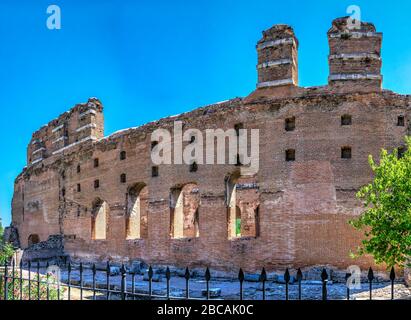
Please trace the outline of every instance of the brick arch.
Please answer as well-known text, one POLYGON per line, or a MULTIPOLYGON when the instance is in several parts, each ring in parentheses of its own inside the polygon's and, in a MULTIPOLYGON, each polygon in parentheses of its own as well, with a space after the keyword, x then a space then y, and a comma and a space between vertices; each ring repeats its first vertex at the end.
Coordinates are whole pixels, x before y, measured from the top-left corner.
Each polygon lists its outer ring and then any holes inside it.
POLYGON ((170 191, 170 237, 178 239, 181 238, 193 238, 200 236, 199 224, 200 214, 200 194, 197 183, 191 182, 190 183, 175 185, 170 191))
POLYGON ((109 206, 107 202, 97 197, 92 203, 91 226, 91 238, 94 240, 105 240, 107 237, 108 222, 109 210, 109 206))
POLYGON ((257 181, 255 177, 242 176, 238 171, 225 176, 225 193, 227 212, 227 227, 228 239, 234 239, 244 237, 255 237, 259 236, 259 214, 260 196, 257 181))
POLYGON ((38 234, 30 234, 28 238, 28 247, 29 247, 40 242, 40 238, 38 234))
POLYGON ((125 220, 125 229, 126 239, 131 240, 144 238, 148 238, 148 186, 144 183, 136 183, 128 188, 127 197, 127 210, 125 220))

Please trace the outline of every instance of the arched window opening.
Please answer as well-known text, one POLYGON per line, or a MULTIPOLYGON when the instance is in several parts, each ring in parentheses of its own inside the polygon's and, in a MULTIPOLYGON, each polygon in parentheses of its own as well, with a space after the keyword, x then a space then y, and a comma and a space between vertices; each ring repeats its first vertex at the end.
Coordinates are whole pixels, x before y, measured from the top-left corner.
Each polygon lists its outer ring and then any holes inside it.
POLYGON ((146 238, 148 237, 148 190, 145 184, 136 184, 129 189, 127 196, 127 207, 126 222, 125 226, 126 230, 126 240, 132 240, 146 238))
POLYGON ((259 237, 259 188, 253 177, 243 177, 239 175, 233 175, 226 179, 226 193, 227 215, 228 239, 255 237, 259 237))
POLYGON ((106 239, 107 231, 108 210, 108 206, 106 202, 99 199, 98 199, 93 202, 92 217, 92 228, 91 232, 93 241, 94 240, 102 240, 106 239))
POLYGON ((31 234, 30 236, 29 234, 28 241, 28 245, 29 247, 40 242, 40 239, 38 235, 36 234, 31 234))
POLYGON ((185 185, 182 187, 173 188, 170 193, 170 237, 175 239, 186 238, 192 238, 199 237, 199 219, 200 215, 199 211, 200 201, 200 194, 197 185, 193 183, 185 185))

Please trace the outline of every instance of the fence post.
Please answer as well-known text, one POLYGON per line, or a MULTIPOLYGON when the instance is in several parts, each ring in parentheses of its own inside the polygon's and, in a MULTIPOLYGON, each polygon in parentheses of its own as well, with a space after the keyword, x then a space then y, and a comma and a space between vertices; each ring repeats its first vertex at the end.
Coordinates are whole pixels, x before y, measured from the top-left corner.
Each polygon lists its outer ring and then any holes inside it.
POLYGON ((322 300, 327 300, 327 287, 328 275, 325 269, 326 268, 324 268, 321 274, 322 286, 322 300))
POLYGON ((37 300, 40 300, 40 264, 38 260, 37 262, 37 268, 36 272, 37 276, 37 300))
POLYGON ((298 300, 301 300, 302 298, 302 292, 301 283, 303 276, 302 272, 300 268, 298 268, 297 274, 296 278, 297 276, 298 286, 298 300))
POLYGON ((350 289, 347 283, 349 278, 351 277, 351 273, 346 273, 345 277, 346 283, 346 299, 349 300, 350 300, 350 289))
POLYGON ((390 275, 391 285, 391 300, 394 300, 394 283, 396 276, 395 271, 393 266, 391 269, 390 275))
POLYGON ((169 267, 167 267, 166 272, 167 289, 167 294, 166 292, 167 298, 168 301, 170 298, 170 283, 171 275, 169 267))
POLYGON ((81 261, 80 264, 79 268, 80 278, 80 300, 83 300, 83 265, 81 261))
POLYGON ((7 260, 4 265, 4 300, 7 301, 8 299, 8 275, 7 260))
POLYGON ((372 269, 370 266, 368 273, 367 278, 368 276, 369 284, 369 295, 371 301, 372 299, 372 283, 374 279, 374 274, 372 269))
POLYGON ((107 261, 106 272, 106 277, 107 293, 106 291, 107 295, 106 297, 108 301, 110 298, 110 265, 109 261, 107 261))
POLYGON ((266 300, 265 283, 267 279, 267 276, 265 268, 263 267, 260 277, 260 281, 262 282, 262 299, 265 300, 266 300))
POLYGON ((209 269, 208 266, 205 273, 206 287, 206 299, 209 300, 210 298, 210 294, 209 283, 211 278, 211 274, 209 269))
POLYGON ((243 285, 244 277, 244 273, 242 269, 243 268, 240 268, 238 277, 240 284, 240 300, 243 300, 243 285))
POLYGON ((187 267, 185 272, 186 288, 186 299, 189 299, 189 285, 190 275, 189 268, 187 267))
POLYGON ((71 272, 72 270, 71 263, 69 260, 68 269, 68 300, 72 299, 71 298, 71 272))
POLYGON ((15 260, 13 257, 12 262, 12 300, 16 300, 15 293, 15 260))
POLYGON ((24 260, 20 259, 20 300, 23 300, 23 261, 24 260))
POLYGON ((124 300, 126 299, 126 272, 124 264, 122 264, 121 271, 121 299, 124 300))
POLYGON ((93 300, 96 300, 96 266, 94 262, 92 268, 93 277, 92 282, 93 280, 93 300))
POLYGON ((31 300, 31 262, 29 259, 28 264, 28 300, 31 300))
POLYGON ((290 275, 289 270, 287 267, 284 275, 284 277, 286 288, 286 297, 285 295, 286 300, 289 300, 289 289, 290 275))
POLYGON ((46 265, 46 278, 47 286, 46 299, 49 300, 49 292, 50 294, 49 287, 49 274, 48 270, 49 266, 49 262, 47 262, 46 265))
POLYGON ((149 298, 151 301, 152 297, 152 282, 153 274, 153 270, 150 264, 148 272, 149 280, 149 298))

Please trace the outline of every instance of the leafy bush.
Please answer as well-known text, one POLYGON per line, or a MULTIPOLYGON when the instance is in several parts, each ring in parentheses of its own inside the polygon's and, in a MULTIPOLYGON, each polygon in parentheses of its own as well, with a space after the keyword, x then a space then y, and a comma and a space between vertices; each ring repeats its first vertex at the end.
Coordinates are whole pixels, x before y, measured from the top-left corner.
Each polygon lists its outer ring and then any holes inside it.
POLYGON ((365 230, 366 239, 362 241, 362 245, 354 256, 366 254, 371 254, 377 263, 385 263, 389 267, 397 265, 404 268, 408 263, 411 256, 411 137, 406 138, 407 148, 407 152, 395 150, 390 154, 385 150, 382 149, 379 164, 376 164, 371 155, 369 158, 370 165, 374 174, 374 178, 372 182, 361 189, 357 195, 359 199, 363 200, 366 210, 356 219, 350 222, 354 227, 361 230, 365 230))
MULTIPOLYGON (((46 275, 40 275, 40 282, 39 288, 37 281, 39 277, 37 274, 32 275, 32 277, 29 288, 29 281, 26 279, 20 280, 20 272, 14 272, 14 280, 11 278, 12 274, 9 269, 7 282, 8 284, 8 300, 48 300, 58 300, 59 295, 58 291, 57 282, 56 278, 52 274, 46 275)), ((4 291, 5 287, 4 282, 4 269, 2 274, 0 271, 0 300, 4 300, 4 291)), ((65 288, 60 287, 60 300, 65 292, 65 288)), ((22 276, 27 279, 27 274, 22 276)))
POLYGON ((14 249, 12 245, 8 243, 5 243, 3 236, 4 234, 4 230, 1 223, 1 218, 0 221, 0 265, 4 265, 4 263, 10 259, 14 253, 14 249))

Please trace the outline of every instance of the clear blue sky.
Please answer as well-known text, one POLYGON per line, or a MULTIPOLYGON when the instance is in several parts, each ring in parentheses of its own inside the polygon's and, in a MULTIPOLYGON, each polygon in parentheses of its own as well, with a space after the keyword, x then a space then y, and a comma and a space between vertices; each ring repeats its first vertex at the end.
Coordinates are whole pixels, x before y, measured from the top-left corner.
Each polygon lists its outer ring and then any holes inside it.
POLYGON ((378 30, 384 32, 383 49, 383 65, 384 87, 403 93, 411 93, 411 27, 410 21, 411 5, 409 1, 329 1, 274 0, 266 1, 219 0, 197 1, 142 1, 18 0, 0 0, 0 151, 0 214, 5 225, 9 225, 14 179, 25 165, 26 147, 33 131, 76 104, 92 96, 100 97, 105 107, 106 135, 118 130, 237 96, 245 96, 256 87, 256 42, 261 36, 261 31, 277 23, 287 23, 293 26, 300 42, 299 59, 300 86, 326 85, 328 72, 327 59, 328 49, 326 33, 333 18, 345 15, 347 6, 353 4, 361 6, 362 20, 374 22, 378 30), (60 5, 62 12, 62 30, 48 30, 46 26, 46 8, 52 4, 60 5))

